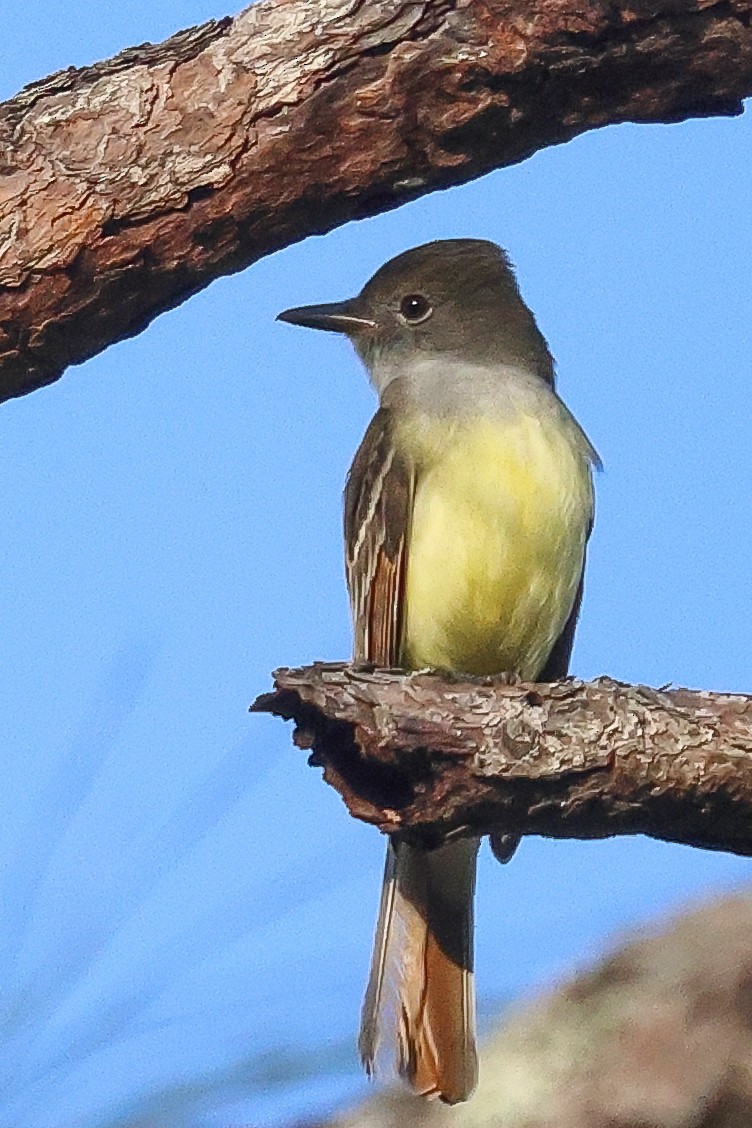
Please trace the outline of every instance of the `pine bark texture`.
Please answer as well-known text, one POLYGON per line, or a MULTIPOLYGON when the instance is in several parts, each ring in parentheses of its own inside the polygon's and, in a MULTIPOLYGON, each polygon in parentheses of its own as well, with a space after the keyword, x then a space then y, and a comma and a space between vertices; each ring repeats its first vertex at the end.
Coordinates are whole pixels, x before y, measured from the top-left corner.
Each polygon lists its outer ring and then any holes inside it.
POLYGON ((338 790, 353 815, 386 831, 431 846, 454 834, 495 834, 590 838, 642 833, 659 839, 752 855, 752 697, 681 689, 657 690, 601 678, 589 683, 572 680, 546 685, 509 684, 502 679, 457 680, 428 673, 408 674, 342 664, 321 664, 275 672, 275 691, 258 699, 252 709, 273 713, 296 723, 295 743, 313 751, 312 762, 323 766, 325 779, 338 790))
POLYGON ((752 1123, 752 897, 748 894, 709 905, 634 941, 550 995, 509 1013, 496 1034, 481 1047, 479 1088, 470 1102, 450 1108, 401 1093, 381 1093, 354 1110, 313 1128, 504 1128, 748 1128, 752 1123))
POLYGON ((752 0, 634 0, 615 4, 601 0, 269 0, 263 0, 237 16, 183 31, 160 45, 142 45, 89 68, 64 71, 29 87, 0 107, 0 400, 19 395, 57 379, 68 365, 81 362, 119 339, 138 333, 159 313, 178 304, 220 275, 241 269, 265 254, 358 217, 376 214, 437 188, 457 184, 598 126, 620 121, 671 122, 694 116, 741 113, 741 98, 752 93, 752 0))

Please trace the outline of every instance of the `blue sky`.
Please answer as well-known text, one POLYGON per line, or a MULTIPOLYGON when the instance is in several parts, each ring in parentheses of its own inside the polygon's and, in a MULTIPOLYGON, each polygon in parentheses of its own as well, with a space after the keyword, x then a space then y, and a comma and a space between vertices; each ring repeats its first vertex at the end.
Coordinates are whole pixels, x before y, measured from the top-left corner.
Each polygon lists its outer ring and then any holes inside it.
MULTIPOLYGON (((377 900, 383 848, 375 831, 355 823, 291 744, 286 726, 245 712, 275 666, 348 656, 350 634, 341 560, 340 495, 346 469, 374 405, 371 392, 346 342, 275 323, 280 308, 350 295, 386 257, 431 238, 486 237, 506 245, 558 362, 560 389, 603 457, 585 603, 573 663, 576 674, 744 691, 750 689, 752 482, 749 394, 752 129, 741 119, 601 130, 473 183, 290 248, 205 291, 55 384, 0 409, 0 488, 2 492, 0 734, 4 763, 0 858, 3 1044, 0 1059, 0 1127, 91 1128, 137 1123, 182 1128, 280 1124, 286 1116, 324 1109, 363 1091, 353 1044, 377 900)), ((478 979, 484 1006, 544 986, 596 956, 628 928, 749 879, 748 861, 635 839, 597 843, 527 841, 508 868, 482 859, 478 906, 478 979)), ((0 97, 45 74, 225 13, 208 1, 102 6, 91 0, 8 2, 0 51, 0 97)))

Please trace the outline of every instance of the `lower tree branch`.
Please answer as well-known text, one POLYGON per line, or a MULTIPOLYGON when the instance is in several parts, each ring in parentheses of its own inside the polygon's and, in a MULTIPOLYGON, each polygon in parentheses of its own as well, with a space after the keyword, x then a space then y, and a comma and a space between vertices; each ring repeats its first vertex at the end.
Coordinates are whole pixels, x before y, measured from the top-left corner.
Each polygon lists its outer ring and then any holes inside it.
POLYGON ((425 672, 409 674, 343 664, 320 664, 275 672, 275 692, 261 696, 251 708, 295 721, 295 743, 312 751, 311 762, 324 767, 324 778, 341 794, 351 813, 385 832, 431 845, 450 835, 497 833, 585 838, 641 833, 660 839, 747 855, 752 854, 752 697, 681 689, 657 690, 601 678, 589 683, 572 680, 551 684, 511 684, 503 678, 459 680, 425 672))

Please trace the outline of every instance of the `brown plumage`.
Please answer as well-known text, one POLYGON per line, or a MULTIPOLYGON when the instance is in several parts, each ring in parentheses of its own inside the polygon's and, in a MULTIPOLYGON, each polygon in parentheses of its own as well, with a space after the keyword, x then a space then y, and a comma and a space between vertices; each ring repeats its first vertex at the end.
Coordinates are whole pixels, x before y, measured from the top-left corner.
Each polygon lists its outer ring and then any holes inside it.
MULTIPOLYGON (((598 457, 554 391, 554 362, 532 314, 522 300, 506 253, 484 240, 448 240, 412 249, 383 266, 353 300, 288 310, 279 316, 290 323, 344 333, 352 340, 380 396, 380 404, 354 460, 345 491, 346 564, 355 635, 354 659, 386 667, 428 664, 485 674, 510 671, 546 680, 565 675, 582 591, 575 592, 592 514, 591 467, 598 457)), ((477 1079, 473 969, 473 905, 477 840, 463 838, 429 851, 399 842, 388 847, 373 959, 363 1010, 359 1047, 366 1069, 372 1074, 382 1047, 395 1046, 399 1071, 417 1092, 453 1103, 468 1097, 477 1079)), ((511 856, 515 840, 501 833, 493 847, 502 860, 511 856)))
MULTIPOLYGON (((359 1047, 367 1071, 373 1074, 382 1040, 396 1040, 398 1070, 417 1092, 453 1103, 465 1099, 475 1086, 477 1075, 474 986, 472 972, 472 916, 477 840, 467 839, 428 852, 399 842, 388 846, 370 978, 364 1002, 359 1047)), ((373 419, 351 468, 345 495, 345 538, 348 548, 347 573, 355 626, 355 658, 382 666, 399 666, 403 621, 408 522, 414 487, 411 473, 400 460, 391 441, 389 410, 382 407, 373 419)))
MULTIPOLYGON (((363 1007, 359 1046, 366 1070, 373 1075, 381 1049, 396 1043, 397 1069, 417 1093, 455 1103, 468 1098, 477 1081, 473 960, 473 906, 478 839, 462 839, 431 851, 389 842, 371 968, 363 1007)), ((345 494, 345 540, 348 547, 347 574, 355 627, 355 659, 386 667, 400 666, 404 616, 404 591, 408 551, 407 534, 415 487, 414 474, 401 460, 391 439, 391 411, 381 406, 371 423, 351 468, 345 494)), ((541 675, 548 680, 566 673, 581 593, 541 675)), ((504 841, 504 856, 510 856, 514 845, 504 841)))
POLYGON ((476 1084, 475 1005, 472 966, 472 909, 478 840, 466 839, 427 852, 402 843, 389 846, 370 978, 363 1008, 360 1048, 368 1073, 373 1073, 383 1038, 396 1040, 398 1071, 420 1095, 437 1096, 450 1104, 466 1099, 476 1084))

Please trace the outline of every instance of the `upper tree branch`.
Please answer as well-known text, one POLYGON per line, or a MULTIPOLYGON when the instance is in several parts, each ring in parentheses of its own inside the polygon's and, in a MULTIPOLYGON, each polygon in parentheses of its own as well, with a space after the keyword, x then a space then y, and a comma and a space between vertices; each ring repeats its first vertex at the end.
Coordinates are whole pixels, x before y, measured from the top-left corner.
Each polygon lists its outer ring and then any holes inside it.
POLYGON ((265 0, 238 16, 181 33, 161 45, 137 47, 93 68, 60 72, 0 106, 0 399, 18 395, 56 379, 68 364, 82 361, 114 341, 139 332, 158 313, 175 305, 219 275, 237 270, 275 249, 353 218, 377 213, 436 188, 457 184, 596 126, 622 121, 672 121, 698 115, 739 113, 741 98, 752 93, 751 0, 453 0, 265 0))
POLYGON ((589 684, 572 680, 550 685, 507 685, 501 679, 447 680, 431 674, 370 671, 341 664, 318 664, 300 669, 276 671, 275 692, 258 699, 253 708, 296 721, 296 743, 314 749, 314 761, 325 767, 325 777, 342 795, 352 814, 387 831, 433 844, 450 833, 503 833, 592 838, 631 833, 752 855, 752 697, 684 690, 659 691, 603 678, 589 684))

